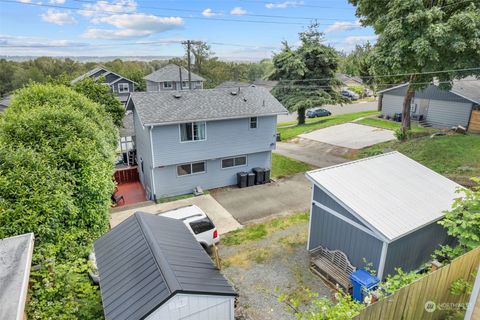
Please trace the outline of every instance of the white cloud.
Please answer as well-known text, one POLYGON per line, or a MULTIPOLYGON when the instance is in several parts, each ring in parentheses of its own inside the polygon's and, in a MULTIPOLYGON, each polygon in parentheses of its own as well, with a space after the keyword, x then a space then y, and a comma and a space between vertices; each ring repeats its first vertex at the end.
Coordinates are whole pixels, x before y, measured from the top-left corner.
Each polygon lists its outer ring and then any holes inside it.
POLYGON ((351 21, 337 21, 335 22, 324 30, 325 33, 329 33, 337 31, 347 31, 362 28, 362 27, 359 20, 357 20, 353 22, 351 21))
POLYGON ((49 3, 52 4, 64 4, 65 2, 65 0, 49 0, 49 3))
POLYGON ((71 16, 71 12, 68 10, 63 11, 55 9, 48 9, 46 13, 41 14, 41 17, 43 21, 56 24, 59 25, 71 24, 75 24, 77 22, 74 17, 71 16))
POLYGON ((114 15, 98 18, 98 22, 101 23, 110 24, 118 29, 109 29, 91 28, 86 31, 82 36, 86 38, 103 39, 114 39, 131 38, 145 36, 182 27, 184 23, 183 19, 178 17, 157 17, 157 16, 140 13, 136 13, 132 14, 126 14, 114 15))
POLYGON ((290 7, 295 7, 303 5, 305 3, 302 1, 284 1, 286 2, 278 3, 269 3, 265 4, 265 7, 269 9, 276 9, 276 8, 280 9, 284 9, 290 7))
POLYGON ((89 4, 84 4, 82 9, 78 10, 79 14, 85 17, 90 18, 92 23, 99 23, 98 19, 107 16, 115 14, 132 13, 136 11, 137 7, 137 2, 134 0, 113 0, 112 2, 101 0, 95 3, 89 4))
POLYGON ((378 36, 376 35, 365 35, 363 36, 350 36, 345 38, 343 42, 348 46, 355 46, 353 45, 364 43, 368 41, 371 42, 376 41, 378 36))
POLYGON ((233 8, 230 12, 231 15, 237 15, 239 16, 247 14, 247 11, 244 9, 240 7, 237 7, 233 8))
POLYGON ((202 15, 206 17, 211 17, 221 15, 223 14, 219 12, 214 12, 212 9, 208 8, 206 8, 206 9, 202 11, 202 15))
POLYGON ((33 1, 29 0, 18 0, 18 2, 25 3, 30 3, 33 1))

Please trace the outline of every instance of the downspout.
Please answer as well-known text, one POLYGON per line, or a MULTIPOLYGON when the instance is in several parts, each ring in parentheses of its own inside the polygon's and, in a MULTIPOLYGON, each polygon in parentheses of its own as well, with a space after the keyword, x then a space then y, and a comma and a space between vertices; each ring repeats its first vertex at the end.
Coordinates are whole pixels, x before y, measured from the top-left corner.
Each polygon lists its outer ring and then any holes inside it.
POLYGON ((387 242, 383 242, 381 254, 378 271, 378 277, 381 281, 382 280, 384 272, 386 259, 387 256, 388 244, 387 242))
POLYGON ((149 126, 150 145, 151 149, 151 172, 152 189, 153 195, 153 200, 156 201, 156 189, 155 185, 154 168, 154 154, 153 145, 152 132, 153 126, 149 126))

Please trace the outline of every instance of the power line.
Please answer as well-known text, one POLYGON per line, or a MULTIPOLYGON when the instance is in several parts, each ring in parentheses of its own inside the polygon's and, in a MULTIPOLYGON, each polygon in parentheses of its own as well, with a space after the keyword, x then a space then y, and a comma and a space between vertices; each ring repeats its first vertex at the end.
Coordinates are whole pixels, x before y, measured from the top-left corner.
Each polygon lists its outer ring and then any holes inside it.
MULTIPOLYGON (((354 7, 349 8, 345 7, 326 6, 320 5, 313 5, 297 3, 295 6, 298 7, 314 8, 329 9, 349 10, 354 9, 354 7)), ((237 0, 237 1, 249 3, 263 4, 265 5, 269 4, 278 5, 282 5, 283 3, 282 2, 274 1, 265 1, 245 0, 237 0)), ((290 6, 293 7, 293 6, 294 5, 290 6)))
MULTIPOLYGON (((299 25, 304 26, 306 23, 296 22, 274 21, 260 20, 234 19, 230 18, 199 17, 193 16, 186 16, 174 15, 176 17, 188 20, 220 21, 229 22, 250 23, 269 24, 292 25, 299 25)), ((120 12, 113 10, 98 10, 89 8, 81 7, 62 6, 54 4, 32 3, 20 2, 12 0, 0 0, 0 2, 7 3, 22 5, 27 5, 32 6, 54 8, 75 10, 82 11, 101 13, 118 14, 139 14, 138 12, 134 13, 120 12)), ((158 15, 147 13, 149 15, 161 18, 171 18, 171 16, 163 15, 158 15)), ((317 24, 319 25, 328 26, 332 24, 317 24)), ((355 23, 351 23, 352 26, 359 26, 355 23)))

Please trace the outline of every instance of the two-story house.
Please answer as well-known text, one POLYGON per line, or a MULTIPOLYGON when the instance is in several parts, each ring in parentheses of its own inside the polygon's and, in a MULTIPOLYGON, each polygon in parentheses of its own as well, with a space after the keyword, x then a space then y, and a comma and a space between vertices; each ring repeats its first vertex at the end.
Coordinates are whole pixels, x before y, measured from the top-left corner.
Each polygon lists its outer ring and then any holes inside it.
POLYGON ((148 197, 152 199, 189 193, 197 186, 208 189, 232 185, 236 184, 236 174, 256 167, 271 168, 271 153, 276 147, 276 135, 277 115, 288 112, 266 89, 252 86, 235 90, 229 89, 217 89, 165 92, 138 92, 132 93, 127 104, 127 108, 133 110, 134 126, 136 141, 138 168, 140 179, 144 186, 148 197))
POLYGON ((135 86, 137 83, 131 80, 109 70, 102 66, 99 66, 82 75, 71 81, 72 85, 73 84, 86 78, 98 79, 102 77, 104 78, 104 83, 110 87, 112 91, 118 98, 121 102, 125 104, 128 99, 129 94, 135 91, 135 86))
MULTIPOLYGON (((171 91, 174 90, 189 90, 190 88, 189 80, 188 75, 188 70, 183 67, 173 64, 169 64, 144 77, 146 84, 147 92, 171 91)), ((195 73, 191 73, 191 89, 203 89, 203 83, 205 79, 195 73)))

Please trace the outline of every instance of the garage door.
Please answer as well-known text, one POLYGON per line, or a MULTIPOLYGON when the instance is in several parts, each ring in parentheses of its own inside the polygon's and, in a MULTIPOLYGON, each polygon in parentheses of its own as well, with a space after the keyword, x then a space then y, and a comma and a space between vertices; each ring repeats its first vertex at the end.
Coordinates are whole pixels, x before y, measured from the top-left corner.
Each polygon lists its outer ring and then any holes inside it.
POLYGON ((395 114, 396 113, 402 112, 403 98, 404 100, 403 96, 399 96, 393 95, 384 94, 383 96, 382 105, 382 114, 391 116, 395 114))
POLYGON ((454 102, 448 101, 430 100, 430 104, 428 110, 426 121, 435 127, 450 127, 459 125, 467 127, 470 116, 472 109, 472 104, 470 103, 454 102))

